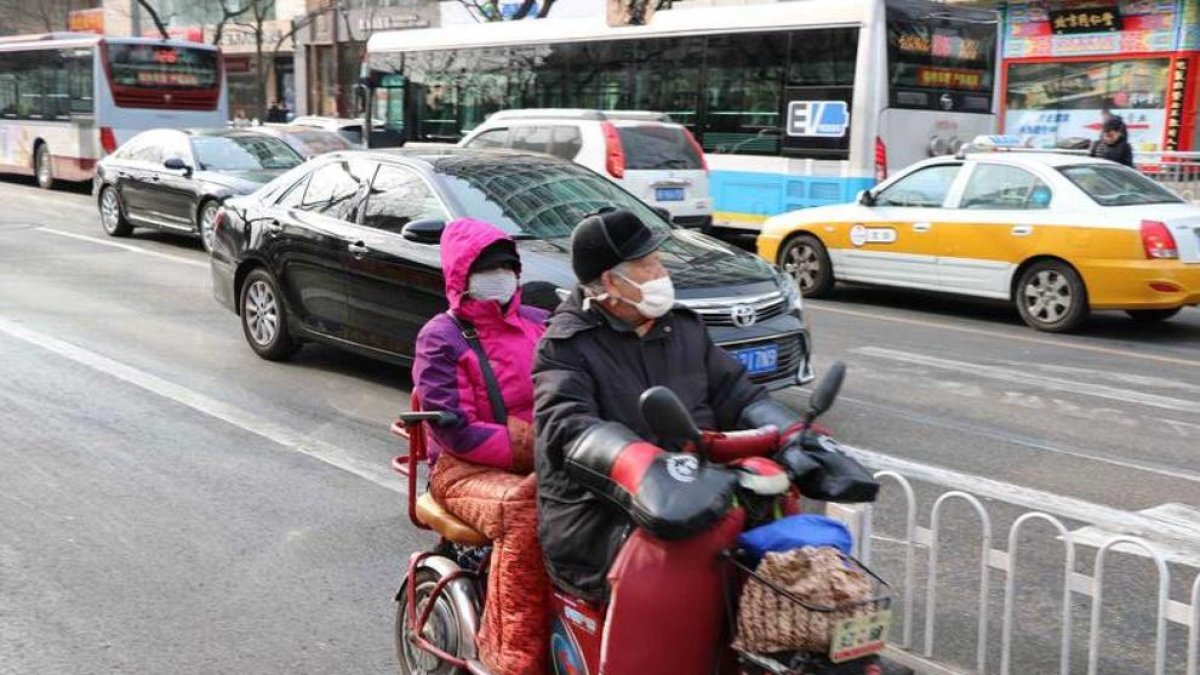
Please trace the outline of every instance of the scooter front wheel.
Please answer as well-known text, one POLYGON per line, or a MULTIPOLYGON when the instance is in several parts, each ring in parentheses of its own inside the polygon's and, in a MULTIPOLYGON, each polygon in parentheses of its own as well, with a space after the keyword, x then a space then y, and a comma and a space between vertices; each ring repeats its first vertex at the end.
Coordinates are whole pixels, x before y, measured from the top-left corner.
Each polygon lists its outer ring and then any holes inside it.
MULTIPOLYGON (((459 675, 467 672, 442 660, 432 653, 421 648, 412 629, 413 624, 420 616, 441 576, 437 571, 428 567, 417 568, 413 577, 406 579, 398 595, 395 630, 397 658, 401 675, 459 675), (407 598, 410 583, 414 585, 416 616, 409 616, 407 598)), ((477 616, 467 616, 473 609, 455 594, 449 587, 433 599, 434 605, 420 635, 434 646, 446 653, 463 659, 474 658, 475 650, 473 631, 470 627, 477 625, 477 616)))

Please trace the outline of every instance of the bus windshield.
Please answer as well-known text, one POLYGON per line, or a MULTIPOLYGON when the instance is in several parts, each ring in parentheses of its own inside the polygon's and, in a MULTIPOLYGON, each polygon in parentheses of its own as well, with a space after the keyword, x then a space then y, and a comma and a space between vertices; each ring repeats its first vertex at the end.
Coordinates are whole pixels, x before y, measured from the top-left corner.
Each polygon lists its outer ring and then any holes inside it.
POLYGON ((108 48, 108 59, 113 85, 128 87, 155 88, 207 89, 217 87, 219 78, 218 52, 214 50, 165 45, 109 43, 108 48))
POLYGON ((889 93, 892 107, 983 113, 991 113, 998 25, 995 13, 958 8, 953 13, 947 12, 946 5, 925 0, 886 0, 889 93))

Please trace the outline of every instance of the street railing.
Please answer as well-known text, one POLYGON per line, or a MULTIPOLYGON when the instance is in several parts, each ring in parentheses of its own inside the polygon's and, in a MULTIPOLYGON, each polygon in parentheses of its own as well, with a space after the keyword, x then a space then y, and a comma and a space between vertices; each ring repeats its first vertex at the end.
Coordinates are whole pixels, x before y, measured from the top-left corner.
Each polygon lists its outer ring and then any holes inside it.
MULTIPOLYGON (((926 667, 938 673, 964 673, 936 658, 936 622, 939 597, 938 568, 944 542, 941 514, 946 504, 959 500, 972 508, 981 523, 978 560, 980 580, 975 609, 976 631, 975 673, 988 674, 989 621, 992 611, 989 595, 989 581, 992 570, 1005 574, 1002 616, 999 674, 1011 673, 1018 572, 1018 537, 1027 522, 1041 521, 1050 525, 1061 542, 1063 555, 1058 673, 1067 675, 1071 672, 1072 638, 1076 625, 1072 607, 1075 593, 1091 599, 1091 612, 1088 630, 1087 675, 1098 673, 1102 634, 1101 619, 1105 586, 1105 561, 1113 547, 1138 548, 1153 561, 1157 570, 1157 592, 1155 599, 1154 675, 1165 675, 1167 667, 1167 634, 1170 623, 1188 628, 1186 675, 1200 675, 1200 572, 1195 577, 1188 604, 1170 599, 1171 571, 1162 553, 1140 537, 1121 535, 1111 537, 1097 548, 1091 575, 1076 571, 1076 542, 1065 522, 1055 515, 1041 511, 1028 511, 1014 520, 1007 533, 1007 551, 993 547, 993 518, 981 500, 974 495, 957 489, 944 492, 934 500, 928 527, 918 525, 917 500, 911 482, 897 471, 881 470, 874 475, 882 482, 891 481, 899 487, 905 503, 904 533, 897 543, 904 548, 902 580, 891 579, 903 599, 900 642, 892 653, 919 669, 926 667), (914 654, 913 629, 916 624, 917 547, 928 547, 924 595, 923 646, 914 654)), ((831 507, 830 514, 846 521, 857 533, 858 556, 866 565, 872 564, 874 506, 831 507)), ((983 495, 991 501, 1003 501, 1001 495, 983 495)), ((1048 666, 1038 672, 1052 672, 1048 666)))
POLYGON ((1134 159, 1136 168, 1148 177, 1171 189, 1190 202, 1200 202, 1200 152, 1135 152, 1134 159))

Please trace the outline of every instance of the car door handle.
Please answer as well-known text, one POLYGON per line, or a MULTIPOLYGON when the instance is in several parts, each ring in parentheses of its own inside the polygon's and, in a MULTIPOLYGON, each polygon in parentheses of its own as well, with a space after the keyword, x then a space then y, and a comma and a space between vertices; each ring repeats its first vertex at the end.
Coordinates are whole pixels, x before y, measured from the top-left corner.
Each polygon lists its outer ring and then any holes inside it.
POLYGON ((356 257, 361 257, 366 254, 371 250, 359 240, 358 242, 354 242, 348 245, 348 250, 356 257))
POLYGON ((1018 225, 1012 227, 1011 232, 1014 236, 1028 236, 1032 234, 1034 228, 1029 225, 1018 225))
POLYGON ((278 234, 282 233, 283 229, 283 225, 277 220, 271 220, 266 222, 265 228, 269 234, 278 234))
POLYGON ((931 223, 913 223, 913 232, 923 233, 931 231, 932 227, 931 223))

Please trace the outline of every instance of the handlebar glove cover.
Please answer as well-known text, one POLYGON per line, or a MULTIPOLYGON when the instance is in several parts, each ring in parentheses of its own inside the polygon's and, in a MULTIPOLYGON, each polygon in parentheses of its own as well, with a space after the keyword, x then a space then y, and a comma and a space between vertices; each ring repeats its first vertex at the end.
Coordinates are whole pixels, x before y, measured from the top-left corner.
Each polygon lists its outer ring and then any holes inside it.
POLYGON ((880 485, 870 472, 855 459, 844 452, 833 438, 821 435, 804 436, 804 450, 797 450, 820 465, 821 469, 796 483, 802 494, 812 499, 838 503, 858 503, 875 502, 880 485))
MULTIPOLYGON (((822 466, 805 452, 802 442, 803 435, 802 430, 784 436, 779 451, 771 458, 787 470, 790 477, 797 486, 817 478, 822 470, 822 466)), ((797 413, 786 406, 770 398, 765 398, 751 404, 744 409, 739 419, 739 424, 744 427, 774 426, 787 434, 787 430, 800 429, 797 413)))
POLYGON ((669 540, 683 539, 708 529, 720 520, 730 508, 737 478, 732 471, 703 461, 696 455, 688 453, 669 453, 643 440, 622 424, 605 421, 585 431, 568 450, 565 456, 564 468, 568 475, 592 491, 622 507, 637 525, 658 538, 669 540))

